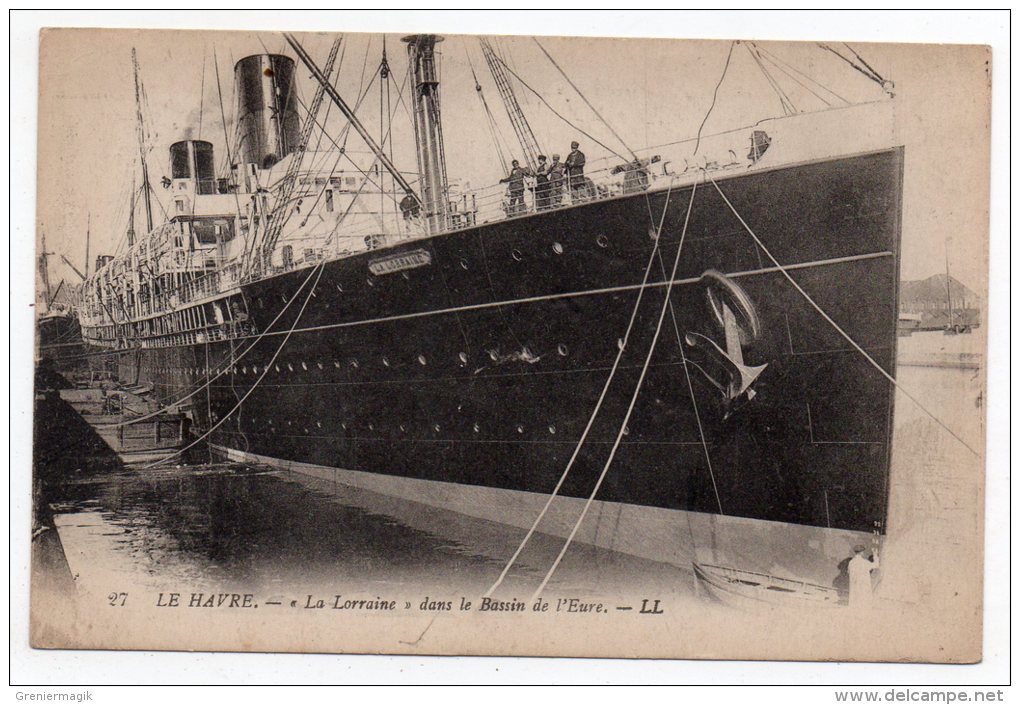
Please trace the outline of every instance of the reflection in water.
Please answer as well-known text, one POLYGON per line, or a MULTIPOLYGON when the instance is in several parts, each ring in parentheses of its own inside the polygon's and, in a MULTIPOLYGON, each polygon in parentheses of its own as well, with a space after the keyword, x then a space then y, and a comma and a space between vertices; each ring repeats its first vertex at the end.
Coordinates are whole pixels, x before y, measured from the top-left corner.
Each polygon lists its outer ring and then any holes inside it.
MULTIPOLYGON (((84 584, 102 571, 155 589, 232 590, 284 596, 307 590, 393 596, 480 594, 488 588, 522 538, 522 530, 303 476, 238 465, 210 465, 137 471, 117 470, 64 485, 51 505, 72 570, 80 572, 84 584)), ((623 597, 637 590, 673 600, 694 594, 693 576, 687 571, 582 544, 573 544, 546 593, 552 595, 623 597)), ((526 598, 535 589, 563 544, 561 539, 536 534, 496 596, 526 598)))

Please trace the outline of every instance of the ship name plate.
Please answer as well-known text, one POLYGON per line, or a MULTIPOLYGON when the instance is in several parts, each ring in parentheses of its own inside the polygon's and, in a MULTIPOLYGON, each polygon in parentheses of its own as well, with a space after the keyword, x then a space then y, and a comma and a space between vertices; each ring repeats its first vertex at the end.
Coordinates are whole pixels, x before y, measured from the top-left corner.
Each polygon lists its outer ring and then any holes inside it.
POLYGON ((371 272, 376 275, 382 275, 427 265, 431 264, 432 259, 430 253, 423 249, 417 249, 371 260, 368 265, 371 272))

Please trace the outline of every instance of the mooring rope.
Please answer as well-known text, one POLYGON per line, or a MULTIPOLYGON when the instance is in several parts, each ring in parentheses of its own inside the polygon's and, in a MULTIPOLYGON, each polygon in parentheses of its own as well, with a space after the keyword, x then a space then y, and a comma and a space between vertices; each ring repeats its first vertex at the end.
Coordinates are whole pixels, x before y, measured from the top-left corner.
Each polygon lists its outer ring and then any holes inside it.
MULTIPOLYGON (((681 356, 681 360, 696 420, 700 440, 703 450, 713 489, 720 515, 725 514, 721 501, 706 439, 688 367, 688 362, 684 350, 683 339, 679 331, 679 327, 673 303, 669 299, 669 308, 678 346, 681 356)), ((659 259, 664 278, 665 276, 665 266, 660 253, 659 259)))
POLYGON ((570 78, 541 43, 538 38, 533 36, 532 38, 535 43, 572 88, 574 89, 588 107, 630 154, 632 158, 636 161, 638 157, 607 120, 602 115, 588 99, 585 95, 570 78))
MULTIPOLYGON (((697 366, 694 362, 687 359, 684 350, 683 336, 680 335, 679 326, 674 305, 671 298, 668 303, 678 348, 681 356, 681 362, 683 367, 692 405, 695 415, 699 436, 720 514, 724 513, 711 461, 710 454, 705 435, 688 367, 689 364, 697 366)), ((660 250, 658 257, 664 281, 667 277, 665 264, 660 250)), ((646 201, 650 217, 654 217, 651 210, 651 203, 646 194, 646 201)), ((690 530, 690 518, 688 514, 688 525, 690 530)), ((691 535, 692 543, 694 539, 692 529, 691 535)))
MULTIPOLYGON (((681 363, 684 371, 691 402, 695 415, 699 437, 720 515, 724 514, 708 446, 689 370, 688 364, 698 367, 696 363, 687 359, 684 349, 683 336, 680 335, 679 326, 673 302, 670 298, 669 308, 678 349, 681 356, 681 363)), ((690 512, 685 512, 687 527, 692 547, 696 547, 696 541, 691 520, 690 512)), ((665 263, 660 250, 658 257, 664 281, 667 275, 665 263)), ((651 208, 651 203, 646 194, 646 204, 649 210, 649 215, 654 218, 651 208)))
POLYGON ((490 596, 501 584, 533 535, 559 492, 583 446, 605 399, 626 348, 647 284, 653 262, 659 246, 662 228, 667 214, 673 183, 671 182, 667 191, 663 211, 657 227, 655 239, 631 315, 612 367, 595 406, 567 464, 557 483, 542 509, 518 547, 506 564, 498 578, 485 594, 486 597, 490 596))
POLYGON ((290 329, 267 364, 258 378, 234 406, 231 410, 191 443, 170 455, 155 462, 141 467, 141 469, 148 469, 162 464, 185 453, 208 437, 237 411, 248 397, 253 393, 270 370, 295 330, 307 306, 311 299, 323 271, 325 263, 320 263, 316 268, 318 272, 317 276, 290 329))
POLYGON ((826 313, 814 300, 796 281, 787 270, 771 253, 738 212, 716 182, 707 171, 703 169, 704 174, 712 183, 724 201, 744 228, 756 243, 784 276, 815 310, 859 353, 882 375, 919 408, 923 412, 972 453, 979 458, 981 454, 972 447, 930 411, 913 395, 899 384, 897 380, 890 374, 826 313))
POLYGON ((735 45, 737 41, 733 41, 730 45, 725 64, 722 72, 713 92, 712 101, 698 129, 693 154, 696 155, 700 147, 703 129, 716 104, 719 90, 727 74, 735 45))
POLYGON ((611 466, 623 437, 626 433, 629 421, 637 401, 659 338, 671 295, 673 285, 679 264, 692 209, 697 186, 695 182, 692 190, 677 250, 665 295, 665 299, 662 305, 654 334, 626 413, 620 427, 608 458, 580 514, 558 555, 539 586, 531 597, 531 601, 536 600, 543 591, 572 543, 592 504, 611 466))

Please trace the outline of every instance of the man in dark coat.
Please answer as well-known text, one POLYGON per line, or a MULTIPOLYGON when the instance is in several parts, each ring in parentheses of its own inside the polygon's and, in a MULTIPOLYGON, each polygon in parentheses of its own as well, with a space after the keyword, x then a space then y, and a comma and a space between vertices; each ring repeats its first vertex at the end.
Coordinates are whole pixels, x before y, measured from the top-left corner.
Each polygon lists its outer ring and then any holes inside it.
POLYGON ((549 192, 549 207, 552 208, 559 206, 561 202, 563 191, 565 170, 565 166, 560 160, 559 154, 553 154, 551 163, 548 170, 549 192))
POLYGON ((576 140, 571 143, 571 150, 564 162, 570 189, 573 196, 577 196, 579 191, 584 189, 585 184, 583 175, 586 161, 585 156, 579 149, 579 144, 576 140))
POLYGON ((525 189, 524 182, 524 177, 533 175, 529 170, 520 166, 518 160, 513 160, 511 170, 508 176, 500 180, 500 183, 507 183, 510 199, 508 209, 508 215, 513 216, 525 213, 524 194, 525 189))
POLYGON ((551 207, 551 195, 550 172, 551 166, 547 163, 547 159, 545 155, 539 155, 537 167, 535 171, 535 180, 536 178, 535 192, 536 206, 537 210, 545 210, 551 207))

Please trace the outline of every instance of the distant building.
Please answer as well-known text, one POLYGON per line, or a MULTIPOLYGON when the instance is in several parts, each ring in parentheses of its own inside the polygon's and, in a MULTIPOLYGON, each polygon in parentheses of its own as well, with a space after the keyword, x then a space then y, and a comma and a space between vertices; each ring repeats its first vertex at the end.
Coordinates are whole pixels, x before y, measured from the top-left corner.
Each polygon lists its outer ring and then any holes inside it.
POLYGON ((920 317, 916 329, 923 330, 931 330, 944 329, 950 322, 950 298, 952 305, 952 323, 973 326, 980 325, 982 302, 977 294, 953 278, 949 276, 949 295, 947 299, 946 274, 937 274, 922 280, 902 281, 900 287, 900 309, 901 319, 920 317))

